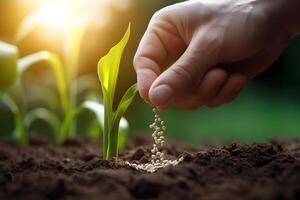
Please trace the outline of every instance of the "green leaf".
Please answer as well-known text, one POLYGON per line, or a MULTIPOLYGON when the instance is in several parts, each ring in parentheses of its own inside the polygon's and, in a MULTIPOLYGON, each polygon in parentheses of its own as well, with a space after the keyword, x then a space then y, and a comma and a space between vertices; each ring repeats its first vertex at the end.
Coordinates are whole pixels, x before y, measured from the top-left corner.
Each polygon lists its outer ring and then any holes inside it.
POLYGON ((98 63, 98 75, 101 82, 102 87, 105 88, 108 93, 108 99, 109 101, 113 101, 115 90, 115 88, 118 76, 120 62, 123 51, 129 39, 130 33, 130 23, 125 34, 120 42, 110 50, 108 54, 101 58, 99 62, 98 63))
POLYGON ((129 88, 128 89, 122 98, 114 115, 114 118, 113 123, 117 123, 121 118, 132 102, 138 91, 136 83, 129 88))
POLYGON ((17 68, 18 52, 18 48, 14 46, 0 41, 0 94, 5 92, 5 90, 12 86, 15 81, 17 73, 17 68))
POLYGON ((65 112, 68 108, 68 98, 67 85, 65 80, 64 71, 63 67, 59 58, 57 55, 46 51, 42 51, 42 52, 35 53, 24 57, 19 60, 18 63, 18 69, 20 76, 29 68, 34 64, 43 61, 47 61, 52 68, 56 76, 57 85, 60 96, 60 99, 62 103, 62 107, 65 112))

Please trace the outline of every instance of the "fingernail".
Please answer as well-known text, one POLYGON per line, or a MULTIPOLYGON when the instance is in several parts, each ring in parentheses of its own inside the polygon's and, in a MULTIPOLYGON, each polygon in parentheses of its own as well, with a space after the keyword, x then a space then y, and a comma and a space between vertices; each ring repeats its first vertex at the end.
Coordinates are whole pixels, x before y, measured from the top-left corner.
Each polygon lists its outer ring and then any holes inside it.
POLYGON ((150 96, 150 98, 151 102, 158 106, 164 105, 168 103, 171 99, 173 96, 173 92, 172 88, 167 85, 163 84, 163 85, 158 86, 152 89, 150 96))

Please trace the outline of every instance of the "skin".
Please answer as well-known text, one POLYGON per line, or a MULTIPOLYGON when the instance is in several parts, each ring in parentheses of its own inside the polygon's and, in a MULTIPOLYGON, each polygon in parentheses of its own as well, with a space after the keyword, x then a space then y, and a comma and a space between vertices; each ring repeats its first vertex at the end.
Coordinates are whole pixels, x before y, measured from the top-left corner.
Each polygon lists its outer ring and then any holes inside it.
POLYGON ((189 110, 193 110, 202 106, 215 107, 230 102, 235 99, 250 80, 264 71, 276 60, 287 46, 290 40, 300 33, 300 15, 298 11, 300 4, 300 0, 211 0, 191 0, 166 7, 154 14, 140 43, 134 59, 134 65, 137 75, 139 93, 144 100, 157 108, 161 111, 172 105, 189 110))

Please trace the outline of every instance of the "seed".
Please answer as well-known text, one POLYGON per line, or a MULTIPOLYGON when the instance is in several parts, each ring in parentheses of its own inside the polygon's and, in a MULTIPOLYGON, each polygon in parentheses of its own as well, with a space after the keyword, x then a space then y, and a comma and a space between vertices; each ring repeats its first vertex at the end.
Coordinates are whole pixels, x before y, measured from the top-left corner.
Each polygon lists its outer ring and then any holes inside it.
POLYGON ((164 126, 164 122, 157 113, 157 110, 154 108, 152 109, 155 114, 155 118, 153 123, 149 125, 149 128, 154 129, 152 136, 154 140, 154 143, 151 150, 151 158, 149 163, 143 164, 138 164, 132 163, 132 164, 127 161, 125 163, 132 167, 133 167, 138 170, 143 170, 149 173, 152 173, 158 170, 158 169, 166 167, 171 165, 174 166, 178 164, 182 161, 184 160, 182 156, 176 160, 170 160, 164 159, 164 157, 165 153, 159 150, 157 145, 159 145, 159 147, 163 147, 165 143, 164 139, 164 130, 166 130, 166 127, 164 126))

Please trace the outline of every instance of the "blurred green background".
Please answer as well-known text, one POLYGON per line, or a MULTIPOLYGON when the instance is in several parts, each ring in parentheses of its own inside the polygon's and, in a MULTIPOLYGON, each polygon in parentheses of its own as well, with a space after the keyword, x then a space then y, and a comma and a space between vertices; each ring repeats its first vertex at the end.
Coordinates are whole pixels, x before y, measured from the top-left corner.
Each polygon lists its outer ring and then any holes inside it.
MULTIPOLYGON (((271 68, 253 81, 249 85, 233 103, 212 109, 203 108, 192 112, 172 108, 161 114, 168 126, 167 133, 168 137, 179 139, 186 142, 197 143, 204 142, 222 142, 234 140, 238 140, 246 142, 267 140, 273 138, 299 137, 300 123, 300 39, 296 38, 292 41, 287 49, 271 68)), ((132 59, 139 42, 153 13, 163 7, 178 2, 174 0, 86 0, 83 12, 94 13, 93 17, 90 22, 83 40, 80 57, 79 70, 80 75, 91 74, 95 79, 95 91, 100 91, 96 74, 96 66, 98 59, 104 55, 121 37, 126 29, 128 22, 132 22, 132 35, 123 57, 119 78, 117 93, 118 97, 135 81, 135 75, 132 65, 132 59)), ((11 42, 22 19, 30 13, 41 6, 46 0, 0 0, 0 40, 11 42)), ((47 50, 62 54, 61 38, 56 30, 37 28, 24 40, 19 45, 21 57, 41 50, 47 50)), ((132 134, 149 132, 148 126, 154 118, 150 107, 137 97, 136 101, 125 116, 129 120, 132 134)), ((32 86, 43 84, 54 88, 52 74, 47 71, 34 70, 27 75, 26 84, 31 85, 25 90, 28 98, 39 95, 34 91, 32 86)), ((14 124, 13 119, 7 108, 0 104, 0 135, 4 137, 12 131, 14 124)), ((33 100, 29 102, 34 106, 43 104, 33 100)), ((80 116, 88 121, 92 116, 80 116)), ((78 131, 84 131, 82 123, 78 131)), ((56 0, 47 0, 51 3, 56 0)))

